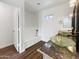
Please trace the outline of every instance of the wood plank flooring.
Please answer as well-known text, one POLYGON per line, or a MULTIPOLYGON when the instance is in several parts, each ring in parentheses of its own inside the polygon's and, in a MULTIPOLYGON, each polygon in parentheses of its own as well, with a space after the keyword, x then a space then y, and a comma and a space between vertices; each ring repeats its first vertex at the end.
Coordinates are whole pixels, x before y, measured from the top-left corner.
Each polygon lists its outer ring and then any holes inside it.
POLYGON ((31 47, 27 49, 26 50, 26 51, 21 54, 18 53, 13 45, 10 46, 2 49, 0 49, 0 59, 34 59, 38 57, 41 58, 43 57, 42 54, 41 55, 38 51, 37 53, 37 49, 41 47, 44 43, 45 42, 41 41, 31 47))
MULTIPOLYGON (((2 49, 0 49, 0 59, 38 59, 42 59, 43 55, 38 52, 37 51, 38 48, 42 47, 45 42, 41 41, 31 47, 27 49, 26 50, 26 51, 21 54, 18 53, 13 45, 2 49), (39 57, 40 58, 38 58, 38 57, 39 57)), ((76 59, 79 59, 79 54, 77 54, 76 57, 76 59)))

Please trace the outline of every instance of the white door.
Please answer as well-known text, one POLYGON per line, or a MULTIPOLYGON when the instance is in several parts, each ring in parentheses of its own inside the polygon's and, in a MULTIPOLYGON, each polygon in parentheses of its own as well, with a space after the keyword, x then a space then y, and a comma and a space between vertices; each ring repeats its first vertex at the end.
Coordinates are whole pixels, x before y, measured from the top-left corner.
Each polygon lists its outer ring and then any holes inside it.
POLYGON ((17 8, 15 8, 14 15, 14 45, 17 51, 18 53, 19 51, 19 9, 17 8))
POLYGON ((8 46, 12 45, 13 43, 14 36, 13 35, 13 27, 14 13, 14 9, 11 5, 4 3, 0 2, 0 49, 1 49, 8 46))

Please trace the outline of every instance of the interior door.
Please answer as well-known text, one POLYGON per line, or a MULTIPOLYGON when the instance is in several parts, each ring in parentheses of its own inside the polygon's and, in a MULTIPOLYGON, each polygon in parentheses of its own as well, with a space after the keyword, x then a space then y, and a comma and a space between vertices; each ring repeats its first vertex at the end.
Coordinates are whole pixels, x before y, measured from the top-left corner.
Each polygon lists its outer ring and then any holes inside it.
POLYGON ((19 9, 17 8, 15 8, 14 15, 14 45, 17 51, 19 52, 19 9))

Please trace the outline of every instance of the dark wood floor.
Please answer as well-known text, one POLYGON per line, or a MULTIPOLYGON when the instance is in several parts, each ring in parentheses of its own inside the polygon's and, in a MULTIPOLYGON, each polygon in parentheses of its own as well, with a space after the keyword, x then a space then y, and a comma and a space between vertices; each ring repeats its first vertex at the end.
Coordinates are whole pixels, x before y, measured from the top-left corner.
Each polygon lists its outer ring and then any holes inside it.
POLYGON ((21 54, 18 53, 13 45, 2 49, 0 49, 0 59, 37 59, 37 57, 40 57, 38 59, 42 59, 43 56, 41 56, 43 55, 38 52, 37 53, 37 49, 41 47, 44 43, 45 42, 41 41, 40 42, 27 49, 26 50, 26 51, 21 54))
POLYGON ((77 59, 79 59, 79 53, 77 53, 76 58, 77 59))
MULTIPOLYGON (((37 53, 37 49, 41 47, 45 42, 41 41, 40 42, 27 49, 26 50, 26 51, 21 54, 18 53, 13 45, 2 49, 0 49, 0 59, 38 59, 42 59, 43 55, 38 52, 37 53), (38 58, 38 57, 39 57, 40 58, 38 58)), ((76 57, 76 59, 79 59, 79 54, 77 54, 76 57)))

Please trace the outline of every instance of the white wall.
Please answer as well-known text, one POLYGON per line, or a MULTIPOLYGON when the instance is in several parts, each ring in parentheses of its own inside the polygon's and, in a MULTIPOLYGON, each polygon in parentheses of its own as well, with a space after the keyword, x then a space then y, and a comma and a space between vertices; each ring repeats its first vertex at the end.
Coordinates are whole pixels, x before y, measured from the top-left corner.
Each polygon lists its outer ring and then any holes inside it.
POLYGON ((37 13, 29 11, 26 10, 25 13, 25 28, 26 26, 29 27, 38 27, 38 13, 36 12, 37 13))
POLYGON ((40 12, 39 17, 39 28, 40 32, 39 30, 39 35, 41 38, 41 40, 45 41, 49 41, 51 37, 56 35, 58 32, 58 31, 62 29, 63 25, 63 24, 59 22, 63 20, 65 16, 68 16, 69 10, 69 4, 67 2, 66 4, 62 4, 49 8, 44 10, 40 12), (43 18, 46 16, 48 15, 52 15, 54 17, 50 20, 47 20, 43 18))
POLYGON ((10 6, 6 4, 0 2, 0 48, 6 47, 7 46, 13 44, 13 22, 14 16, 13 18, 14 12, 13 14, 14 10, 11 6, 10 6))
POLYGON ((28 11, 28 13, 26 10, 25 14, 24 27, 24 41, 26 42, 30 40, 31 41, 35 36, 36 30, 38 27, 38 14, 37 13, 33 13, 28 11))
POLYGON ((38 29, 38 13, 36 12, 28 11, 26 8, 25 13, 25 18, 24 23, 23 36, 24 47, 27 48, 31 46, 39 41, 40 40, 35 38, 36 34, 36 29, 38 29))

